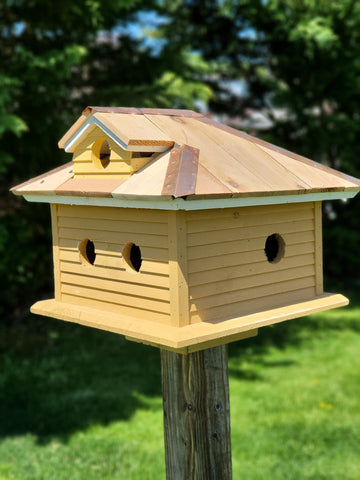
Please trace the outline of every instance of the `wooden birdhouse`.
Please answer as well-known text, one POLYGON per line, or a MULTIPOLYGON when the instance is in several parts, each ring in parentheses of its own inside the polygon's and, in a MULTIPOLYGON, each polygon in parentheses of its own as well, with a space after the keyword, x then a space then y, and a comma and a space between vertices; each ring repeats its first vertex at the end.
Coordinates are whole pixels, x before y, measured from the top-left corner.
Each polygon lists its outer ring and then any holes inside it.
POLYGON ((72 155, 72 162, 14 188, 14 193, 32 201, 50 203, 52 217, 55 294, 53 299, 38 302, 31 309, 35 313, 120 333, 130 339, 185 353, 223 344, 255 334, 259 327, 347 304, 347 299, 339 294, 323 293, 321 204, 323 200, 351 198, 360 190, 360 181, 356 179, 209 119, 193 111, 88 107, 60 141, 59 146, 72 155))

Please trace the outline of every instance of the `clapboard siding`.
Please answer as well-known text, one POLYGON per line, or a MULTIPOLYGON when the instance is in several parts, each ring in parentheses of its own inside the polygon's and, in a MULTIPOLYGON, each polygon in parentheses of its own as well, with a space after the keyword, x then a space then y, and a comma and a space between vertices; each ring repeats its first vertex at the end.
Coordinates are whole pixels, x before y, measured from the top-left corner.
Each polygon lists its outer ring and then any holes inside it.
POLYGON ((197 310, 191 313, 191 323, 197 323, 202 321, 216 323, 229 319, 235 318, 259 312, 284 305, 300 302, 303 300, 314 298, 314 286, 294 291, 279 292, 275 295, 274 293, 262 298, 262 302, 259 302, 259 298, 241 299, 237 302, 227 304, 203 310, 197 310))
MULTIPOLYGON (((125 271, 122 259, 121 252, 115 252, 112 254, 108 254, 103 250, 100 252, 97 248, 96 266, 101 267, 107 267, 122 271, 125 271)), ((158 261, 148 260, 144 257, 144 253, 142 249, 142 255, 143 259, 141 268, 141 272, 144 273, 153 274, 153 273, 165 276, 169 276, 169 267, 168 263, 158 261)), ((77 249, 68 249, 62 248, 60 254, 60 260, 66 262, 78 264, 79 258, 79 253, 77 249)), ((146 253, 148 249, 144 249, 146 253)), ((166 256, 165 252, 163 256, 166 256)))
POLYGON ((102 130, 97 127, 95 127, 93 131, 87 136, 85 140, 76 147, 73 156, 74 165, 73 170, 75 177, 89 176, 103 178, 120 178, 122 177, 127 178, 133 170, 131 166, 131 152, 125 151, 120 147, 110 138, 106 136, 102 130), (99 139, 103 139, 107 141, 110 148, 110 162, 106 168, 103 168, 93 161, 93 153, 92 151, 94 143, 99 139))
MULTIPOLYGON (((288 233, 278 228, 275 229, 270 227, 267 232, 258 237, 234 240, 229 242, 225 241, 227 232, 223 232, 224 238, 224 242, 212 243, 191 247, 188 248, 188 257, 190 261, 190 272, 191 270, 191 260, 227 255, 234 253, 238 254, 240 262, 246 262, 246 257, 251 258, 251 252, 258 252, 262 251, 262 257, 265 258, 264 253, 264 247, 266 238, 273 233, 277 233, 286 238, 286 242, 290 256, 302 251, 309 251, 310 244, 312 248, 310 251, 314 251, 314 231, 292 233, 288 233)), ((208 234, 209 242, 212 242, 211 237, 211 233, 208 234)))
POLYGON ((130 209, 118 209, 102 207, 65 206, 58 205, 59 264, 62 301, 88 306, 144 319, 149 318, 164 323, 168 323, 170 312, 168 237, 167 216, 166 212, 147 212, 146 218, 142 218, 138 211, 130 209), (127 242, 133 242, 141 248, 142 263, 140 272, 129 271, 122 259, 122 250, 127 242), (96 257, 94 265, 83 264, 80 259, 78 245, 84 237, 94 242, 96 257))
POLYGON ((88 207, 86 206, 81 206, 61 205, 61 217, 84 218, 95 219, 99 220, 106 219, 120 221, 122 222, 129 221, 135 224, 138 223, 143 224, 145 218, 148 222, 151 214, 151 222, 167 224, 167 219, 168 217, 167 212, 159 210, 151 210, 141 211, 129 208, 125 209, 115 208, 109 208, 97 206, 88 207))
POLYGON ((238 209, 215 210, 203 212, 189 212, 187 226, 188 249, 188 273, 190 304, 190 323, 202 321, 218 321, 270 308, 281 306, 285 298, 292 302, 299 301, 315 296, 316 277, 315 260, 315 234, 314 203, 289 205, 253 207, 238 209), (277 263, 269 263, 264 252, 266 238, 274 233, 281 235, 285 242, 285 256, 277 263))

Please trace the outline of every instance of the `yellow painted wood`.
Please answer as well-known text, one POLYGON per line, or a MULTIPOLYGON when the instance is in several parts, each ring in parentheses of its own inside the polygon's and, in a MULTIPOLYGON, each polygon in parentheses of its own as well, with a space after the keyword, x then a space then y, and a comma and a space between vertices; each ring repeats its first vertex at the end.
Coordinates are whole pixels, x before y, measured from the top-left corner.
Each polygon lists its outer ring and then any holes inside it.
POLYGON ((73 161, 77 163, 82 162, 92 163, 92 152, 91 148, 78 148, 74 151, 73 156, 73 161))
MULTIPOLYGON (((259 305, 263 305, 265 302, 264 297, 275 295, 297 290, 301 290, 305 288, 314 288, 315 284, 315 276, 311 275, 310 277, 298 278, 267 285, 260 285, 256 287, 242 288, 244 289, 216 294, 209 296, 195 299, 190 301, 190 312, 207 309, 218 306, 237 302, 255 298, 258 299, 259 305)), ((264 304, 264 309, 267 307, 264 304)))
POLYGON ((245 277, 233 278, 221 281, 217 280, 212 282, 191 287, 190 290, 190 297, 192 301, 196 301, 196 299, 213 295, 225 294, 232 291, 239 291, 250 288, 255 288, 264 285, 274 284, 278 282, 282 282, 314 276, 315 274, 315 269, 314 265, 309 265, 307 266, 300 266, 296 268, 291 268, 284 270, 279 270, 275 269, 271 272, 253 275, 249 275, 245 277))
MULTIPOLYGON (((143 246, 141 249, 141 253, 143 260, 160 261, 168 261, 168 252, 167 248, 162 248, 143 246)), ((115 243, 111 244, 107 242, 96 242, 95 249, 96 247, 96 253, 99 253, 100 255, 115 254, 122 251, 124 244, 117 244, 115 243)), ((62 250, 77 250, 78 245, 80 240, 76 239, 63 239, 59 238, 59 244, 62 250)))
POLYGON ((124 208, 124 209, 108 207, 86 206, 59 205, 59 216, 64 217, 86 218, 99 220, 104 219, 120 221, 143 222, 145 217, 147 222, 163 223, 167 225, 167 212, 158 210, 146 210, 146 212, 131 208, 124 208))
POLYGON ((76 239, 88 238, 94 242, 103 242, 114 244, 119 244, 125 246, 126 243, 130 241, 137 244, 141 248, 144 246, 148 246, 158 248, 167 248, 167 237, 164 235, 156 235, 146 234, 109 232, 97 230, 81 228, 78 229, 74 228, 59 227, 59 238, 76 239))
MULTIPOLYGON (((275 215, 279 215, 279 218, 287 214, 292 214, 289 218, 293 218, 298 214, 296 213, 304 210, 313 211, 314 207, 313 202, 307 203, 296 203, 286 204, 266 205, 243 207, 217 209, 197 210, 189 211, 188 213, 187 220, 190 226, 190 231, 192 230, 194 223, 199 223, 201 226, 201 221, 220 219, 218 220, 247 217, 265 217, 270 214, 275 215)), ((252 219, 256 222, 255 218, 252 219)))
MULTIPOLYGON (((246 258, 250 258, 249 254, 245 252, 259 251, 263 251, 264 249, 267 236, 277 232, 268 231, 268 234, 257 238, 241 239, 237 241, 218 243, 188 247, 188 256, 189 260, 193 260, 201 258, 205 258, 228 255, 237 252, 238 256, 245 255, 243 263, 247 262, 246 258)), ((291 233, 280 233, 283 237, 286 244, 286 255, 291 255, 303 253, 307 253, 314 250, 314 231, 307 231, 309 232, 291 233)), ((226 235, 224 232, 224 240, 226 239, 226 235)))
POLYGON ((287 234, 291 234, 293 238, 297 233, 313 231, 314 227, 314 221, 313 218, 308 220, 296 221, 278 224, 260 225, 252 227, 242 227, 227 229, 224 236, 224 230, 208 232, 193 233, 188 235, 188 246, 191 247, 219 243, 235 241, 246 239, 265 238, 273 233, 277 233, 283 236, 287 234))
MULTIPOLYGON (((233 253, 215 256, 210 256, 192 260, 188 262, 188 269, 189 273, 202 272, 208 272, 213 269, 217 269, 227 267, 241 265, 246 265, 254 263, 264 262, 265 256, 264 250, 259 248, 258 250, 245 251, 240 256, 237 252, 233 253)), ((286 248, 286 258, 295 257, 304 257, 304 259, 309 255, 314 255, 314 243, 311 242, 303 244, 288 245, 286 248)))
POLYGON ((131 152, 126 151, 117 145, 111 138, 107 137, 99 127, 94 127, 80 144, 75 147, 73 156, 74 166, 74 178, 129 178, 131 174, 134 170, 131 164, 131 152), (107 141, 110 149, 110 162, 104 169, 98 156, 97 142, 101 142, 102 140, 107 141))
POLYGON ((318 312, 327 309, 340 307, 348 304, 348 300, 342 295, 325 294, 321 296, 296 303, 284 304, 280 307, 275 307, 269 310, 242 316, 230 317, 226 322, 212 321, 207 323, 202 322, 178 328, 163 324, 159 324, 159 314, 153 314, 146 312, 147 318, 135 318, 129 315, 119 314, 119 312, 104 311, 101 306, 97 309, 87 305, 74 305, 69 303, 59 302, 53 299, 38 302, 30 308, 33 313, 52 317, 113 332, 155 344, 181 349, 197 345, 220 337, 225 344, 227 338, 238 333, 256 329, 266 325, 272 324, 318 312))
POLYGON ((59 211, 59 237, 60 253, 59 251, 61 288, 64 301, 84 306, 91 304, 94 309, 103 305, 104 310, 117 312, 147 319, 151 318, 162 323, 170 323, 170 309, 168 243, 167 212, 151 212, 144 218, 140 211, 135 209, 126 209, 60 206, 59 211), (127 242, 133 242, 141 248, 142 263, 140 272, 126 271, 121 252, 127 242), (94 265, 85 265, 80 262, 78 248, 79 243, 84 237, 94 242, 96 256, 94 265))
POLYGON ((74 166, 73 171, 76 179, 80 175, 83 177, 88 175, 92 178, 95 174, 103 177, 118 175, 118 178, 128 178, 131 172, 131 168, 129 163, 122 161, 118 161, 114 162, 110 159, 109 165, 105 168, 96 167, 96 165, 92 162, 74 162, 74 166))
POLYGON ((151 161, 153 160, 153 159, 152 155, 151 157, 142 157, 132 158, 130 162, 131 169, 131 173, 132 173, 136 172, 142 168, 151 161))
POLYGON ((50 204, 51 214, 52 235, 53 249, 53 255, 54 277, 54 281, 55 299, 59 301, 61 300, 61 293, 60 272, 60 263, 59 259, 60 255, 59 254, 60 250, 59 246, 58 227, 58 204, 50 204))
POLYGON ((290 213, 288 209, 285 211, 274 211, 270 216, 268 211, 261 214, 251 209, 252 213, 248 213, 248 209, 244 206, 244 212, 235 209, 232 216, 224 216, 216 209, 216 215, 201 219, 201 217, 188 222, 188 234, 194 234, 204 232, 208 232, 221 231, 225 229, 229 229, 273 225, 273 226, 295 220, 297 221, 310 220, 314 219, 314 209, 307 206, 302 209, 295 209, 290 213))
MULTIPOLYGON (((112 291, 109 289, 104 290, 100 289, 106 281, 105 280, 99 284, 99 289, 94 288, 93 283, 89 289, 86 285, 86 281, 82 286, 64 283, 62 285, 62 293, 74 296, 98 300, 105 303, 110 303, 118 305, 120 307, 125 306, 132 307, 136 309, 140 307, 143 309, 162 313, 169 314, 170 310, 169 302, 162 302, 143 297, 128 295, 122 295, 121 293, 112 291)), ((140 293, 146 294, 146 291, 140 293)))
POLYGON ((259 312, 264 312, 264 314, 271 309, 281 307, 285 305, 295 305, 300 302, 309 300, 315 298, 315 286, 311 287, 305 288, 299 290, 289 291, 282 293, 272 294, 262 297, 261 302, 259 298, 244 298, 240 301, 191 312, 190 317, 191 324, 195 324, 199 322, 223 322, 230 319, 245 315, 250 315, 259 312))
POLYGON ((319 295, 323 294, 323 256, 322 243, 323 245, 322 236, 322 206, 321 202, 314 202, 315 206, 315 258, 316 280, 316 294, 319 295))
POLYGON ((187 271, 186 227, 186 213, 182 211, 176 212, 169 212, 169 260, 171 315, 171 325, 181 327, 189 323, 189 297, 187 271))
MULTIPOLYGON (((274 264, 264 261, 263 254, 261 254, 261 260, 257 262, 252 261, 241 265, 234 264, 235 258, 233 262, 229 262, 229 265, 223 265, 218 268, 214 268, 210 270, 189 272, 188 276, 190 288, 194 286, 236 278, 239 278, 254 275, 266 274, 270 272, 274 272, 274 264)), ((312 254, 300 255, 291 257, 287 256, 281 260, 281 262, 275 266, 277 272, 281 272, 285 270, 304 266, 315 265, 315 259, 314 254, 312 254)))
MULTIPOLYGON (((133 283, 141 286, 144 285, 153 285, 156 287, 165 288, 169 288, 169 277, 161 275, 131 272, 124 269, 124 266, 121 270, 105 267, 78 264, 67 262, 61 262, 61 272, 65 272, 71 274, 86 276, 93 279, 94 282, 103 279, 107 279, 107 281, 133 283)), ((78 282, 83 282, 84 278, 78 278, 78 282)), ((124 289, 125 285, 120 288, 124 289)))
MULTIPOLYGON (((96 251, 96 258, 95 265, 101 267, 108 267, 119 270, 125 271, 120 249, 118 252, 109 252, 99 253, 98 248, 96 251)), ((143 258, 141 269, 141 273, 145 273, 165 276, 169 276, 169 266, 168 262, 159 262, 151 260, 147 260, 143 258)), ((78 249, 60 249, 59 256, 62 261, 79 264, 79 254, 78 249)))
POLYGON ((145 234, 160 235, 167 235, 168 231, 166 223, 147 222, 145 219, 143 222, 125 221, 120 219, 114 220, 110 220, 95 218, 59 217, 59 227, 76 228, 76 229, 80 228, 112 232, 145 234))
POLYGON ((113 142, 110 138, 108 138, 108 142, 111 149, 111 159, 115 161, 119 161, 126 160, 131 163, 130 161, 132 156, 130 151, 126 151, 113 142))
POLYGON ((70 295, 63 293, 62 296, 62 301, 78 307, 85 312, 87 308, 103 313, 112 313, 116 315, 123 315, 127 317, 129 322, 131 319, 133 323, 143 320, 151 321, 156 324, 161 324, 161 326, 167 325, 169 322, 169 314, 145 309, 139 307, 133 307, 125 305, 121 305, 121 307, 117 304, 97 300, 93 298, 86 298, 78 296, 70 295))

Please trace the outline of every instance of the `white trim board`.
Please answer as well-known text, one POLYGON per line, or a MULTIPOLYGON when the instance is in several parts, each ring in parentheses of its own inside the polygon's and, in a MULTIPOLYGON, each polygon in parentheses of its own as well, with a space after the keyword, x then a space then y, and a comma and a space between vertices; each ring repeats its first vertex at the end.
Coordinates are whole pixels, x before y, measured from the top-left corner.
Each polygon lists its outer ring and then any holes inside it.
POLYGON ((135 151, 159 152, 163 152, 171 148, 168 146, 155 146, 133 145, 129 146, 117 136, 98 119, 94 116, 91 116, 71 138, 66 142, 64 149, 67 152, 73 152, 76 147, 81 141, 85 135, 85 133, 89 133, 97 126, 110 138, 125 151, 135 151))
POLYGON ((297 195, 270 196, 254 197, 245 197, 218 199, 186 200, 181 198, 175 199, 162 199, 162 197, 151 197, 138 199, 106 197, 107 198, 77 196, 43 195, 24 194, 24 198, 29 202, 50 203, 73 205, 80 205, 129 208, 172 210, 184 210, 188 211, 197 210, 205 210, 210 209, 266 205, 270 205, 311 202, 317 201, 341 199, 345 200, 353 197, 357 195, 358 191, 344 191, 340 192, 326 192, 297 195))

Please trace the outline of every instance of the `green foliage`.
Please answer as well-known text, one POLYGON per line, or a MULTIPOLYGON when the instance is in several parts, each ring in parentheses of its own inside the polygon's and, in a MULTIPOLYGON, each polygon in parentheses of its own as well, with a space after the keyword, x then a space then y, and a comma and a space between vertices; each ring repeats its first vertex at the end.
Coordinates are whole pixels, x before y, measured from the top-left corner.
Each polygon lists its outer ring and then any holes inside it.
POLYGON ((49 214, 47 208, 24 204, 7 192, 10 187, 59 165, 71 159, 57 148, 57 142, 85 106, 94 104, 169 107, 174 106, 195 108, 197 100, 207 101, 211 93, 209 88, 196 78, 193 57, 182 47, 176 50, 170 47, 159 53, 146 44, 145 40, 131 33, 134 23, 145 28, 138 17, 142 10, 149 10, 155 2, 131 0, 90 0, 51 2, 44 0, 33 2, 19 0, 0 3, 0 227, 2 235, 0 250, 0 273, 7 288, 0 291, 0 315, 13 314, 19 315, 42 291, 51 291, 52 274, 50 254, 49 214))
MULTIPOLYGON (((212 70, 202 77, 212 88, 214 93, 210 100, 210 110, 236 117, 246 116, 247 110, 260 110, 271 123, 271 127, 256 133, 265 139, 354 176, 360 177, 360 32, 360 3, 352 0, 265 0, 220 1, 216 2, 190 0, 185 3, 164 2, 164 14, 170 10, 171 21, 163 25, 164 33, 173 45, 184 43, 184 37, 195 51, 200 51, 212 70), (243 82, 244 88, 234 88, 238 82, 243 82)), ((325 263, 329 285, 336 286, 354 283, 360 269, 360 257, 352 250, 344 248, 332 248, 334 242, 325 244, 325 263)), ((333 240, 336 234, 341 245, 352 244, 360 227, 359 205, 351 202, 345 205, 339 202, 332 206, 332 215, 327 217, 325 223, 325 238, 333 240)))

